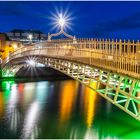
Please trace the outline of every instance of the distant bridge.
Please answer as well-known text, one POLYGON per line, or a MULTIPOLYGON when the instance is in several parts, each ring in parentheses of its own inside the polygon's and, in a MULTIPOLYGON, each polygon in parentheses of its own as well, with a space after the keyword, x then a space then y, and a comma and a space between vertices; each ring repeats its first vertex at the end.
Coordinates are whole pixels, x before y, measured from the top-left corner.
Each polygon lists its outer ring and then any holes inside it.
POLYGON ((3 76, 11 76, 17 72, 22 66, 29 65, 25 62, 32 58, 37 62, 44 64, 53 68, 63 73, 84 84, 93 90, 94 90, 106 99, 130 115, 136 119, 140 120, 140 45, 139 41, 137 42, 110 40, 85 39, 78 39, 74 41, 72 40, 54 40, 36 44, 31 46, 25 46, 18 49, 9 55, 9 57, 4 61, 2 65, 3 71, 3 76), (96 81, 96 86, 93 87, 94 84, 96 81))

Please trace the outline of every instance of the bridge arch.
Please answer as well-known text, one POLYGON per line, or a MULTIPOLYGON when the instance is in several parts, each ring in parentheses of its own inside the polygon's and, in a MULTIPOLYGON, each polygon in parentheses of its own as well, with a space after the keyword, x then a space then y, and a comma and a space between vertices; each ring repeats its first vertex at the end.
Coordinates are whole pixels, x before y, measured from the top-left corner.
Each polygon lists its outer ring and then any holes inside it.
POLYGON ((113 73, 110 71, 105 70, 83 63, 75 61, 71 59, 67 59, 63 57, 59 57, 51 55, 40 55, 37 53, 30 55, 33 53, 29 52, 25 52, 20 54, 17 54, 8 61, 3 65, 3 69, 4 69, 9 66, 13 69, 15 65, 23 66, 25 63, 26 58, 31 57, 29 58, 36 57, 37 59, 36 61, 46 65, 67 75, 87 86, 98 93, 103 97, 136 119, 140 120, 140 108, 139 110, 140 103, 140 99, 138 95, 140 90, 140 81, 124 75, 113 73), (93 82, 97 82, 97 87, 93 87, 93 82))

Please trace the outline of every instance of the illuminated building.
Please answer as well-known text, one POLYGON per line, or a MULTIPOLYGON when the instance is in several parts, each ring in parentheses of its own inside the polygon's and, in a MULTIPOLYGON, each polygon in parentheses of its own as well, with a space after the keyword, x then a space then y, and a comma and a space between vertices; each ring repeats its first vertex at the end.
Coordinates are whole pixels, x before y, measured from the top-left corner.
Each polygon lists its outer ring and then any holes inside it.
POLYGON ((10 53, 17 49, 18 48, 22 47, 22 44, 20 42, 16 41, 10 41, 7 35, 3 33, 0 33, 0 55, 1 61, 8 57, 10 53))

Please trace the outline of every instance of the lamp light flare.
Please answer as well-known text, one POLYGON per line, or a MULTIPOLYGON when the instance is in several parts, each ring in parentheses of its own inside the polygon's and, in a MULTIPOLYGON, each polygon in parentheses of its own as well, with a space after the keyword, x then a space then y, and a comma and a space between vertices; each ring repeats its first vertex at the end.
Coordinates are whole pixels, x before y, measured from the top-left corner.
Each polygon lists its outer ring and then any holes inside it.
POLYGON ((30 33, 28 37, 31 41, 33 36, 31 34, 30 33))
POLYGON ((66 20, 63 15, 62 17, 62 14, 59 14, 58 19, 58 24, 62 27, 66 24, 66 20))
POLYGON ((17 49, 17 44, 12 44, 13 48, 16 49, 17 49))
POLYGON ((57 29, 61 28, 61 30, 71 29, 72 31, 71 24, 72 26, 72 22, 70 22, 74 19, 71 17, 72 13, 70 12, 67 11, 69 10, 64 11, 58 10, 56 10, 56 13, 50 13, 53 15, 49 18, 54 22, 52 22, 53 26, 53 30, 54 29, 58 28, 57 29))
POLYGON ((63 17, 59 17, 61 18, 58 20, 59 25, 62 27, 65 25, 65 19, 63 17))
POLYGON ((29 61, 25 62, 31 66, 34 66, 35 65, 35 61, 33 60, 27 60, 29 61))

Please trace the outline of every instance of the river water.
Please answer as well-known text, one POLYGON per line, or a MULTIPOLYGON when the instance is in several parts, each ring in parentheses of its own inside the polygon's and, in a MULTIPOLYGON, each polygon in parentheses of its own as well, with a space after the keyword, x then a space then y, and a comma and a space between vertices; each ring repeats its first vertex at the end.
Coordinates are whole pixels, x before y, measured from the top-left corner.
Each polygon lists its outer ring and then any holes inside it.
POLYGON ((67 139, 77 139, 75 138, 84 139, 123 139, 129 138, 134 139, 140 139, 140 123, 104 99, 99 95, 85 86, 76 81, 72 80, 63 80, 59 80, 26 82, 6 81, 1 81, 0 104, 0 138, 48 138, 67 139))

